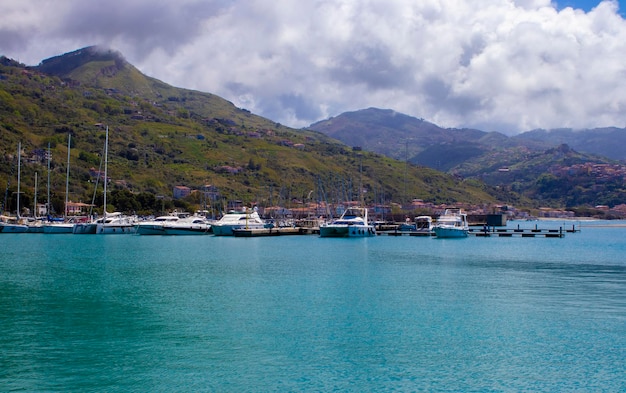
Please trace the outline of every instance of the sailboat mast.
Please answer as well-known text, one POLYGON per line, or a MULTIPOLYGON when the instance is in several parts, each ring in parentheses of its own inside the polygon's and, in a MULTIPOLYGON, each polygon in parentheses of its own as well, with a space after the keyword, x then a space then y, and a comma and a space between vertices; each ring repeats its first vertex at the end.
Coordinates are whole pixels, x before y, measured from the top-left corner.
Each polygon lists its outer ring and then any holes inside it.
POLYGON ((50 143, 48 143, 47 168, 47 199, 46 210, 46 214, 49 218, 50 214, 50 164, 51 156, 50 147, 50 143))
POLYGON ((104 218, 106 218, 107 210, 107 186, 108 180, 107 176, 108 162, 108 126, 106 127, 105 146, 105 159, 104 180, 104 203, 103 214, 104 218))
POLYGON ((70 161, 70 152, 71 134, 68 134, 68 153, 67 160, 66 181, 66 185, 65 200, 64 215, 64 219, 67 219, 68 209, 68 205, 69 183, 70 161))
POLYGON ((20 216, 20 192, 21 172, 21 142, 18 142, 18 174, 17 195, 17 211, 16 216, 19 220, 20 216))
POLYGON ((34 199, 34 204, 33 217, 37 218, 37 200, 38 182, 38 172, 35 172, 35 180, 34 199))

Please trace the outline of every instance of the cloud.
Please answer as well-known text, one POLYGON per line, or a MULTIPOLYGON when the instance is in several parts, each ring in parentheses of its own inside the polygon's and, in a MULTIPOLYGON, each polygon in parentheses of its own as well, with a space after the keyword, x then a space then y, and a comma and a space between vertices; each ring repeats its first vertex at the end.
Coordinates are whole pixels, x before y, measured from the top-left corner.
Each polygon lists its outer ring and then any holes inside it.
POLYGON ((70 0, 60 2, 7 0, 0 5, 0 53, 28 64, 36 64, 46 58, 96 43, 116 49, 143 72, 171 84, 217 94, 240 106, 288 126, 301 127, 341 112, 370 107, 389 108, 449 127, 470 127, 514 133, 536 128, 626 126, 626 63, 622 62, 626 47, 626 24, 616 2, 604 1, 587 13, 570 7, 558 9, 548 0, 477 0, 470 2, 447 0, 320 0, 307 2, 247 0, 186 0, 175 2, 132 0, 99 3, 70 0))

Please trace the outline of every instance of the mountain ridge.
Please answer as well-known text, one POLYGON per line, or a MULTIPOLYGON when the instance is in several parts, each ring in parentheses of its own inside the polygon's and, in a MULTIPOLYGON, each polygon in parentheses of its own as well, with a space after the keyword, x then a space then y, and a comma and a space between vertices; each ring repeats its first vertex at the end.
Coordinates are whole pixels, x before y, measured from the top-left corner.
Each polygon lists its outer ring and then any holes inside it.
MULTIPOLYGON (((105 125, 110 127, 109 166, 113 191, 118 196, 108 199, 116 210, 146 210, 137 200, 139 195, 152 194, 152 209, 162 204, 154 201, 154 196, 169 196, 176 185, 198 190, 210 185, 219 195, 220 201, 239 199, 247 204, 279 201, 303 204, 324 190, 328 200, 353 199, 357 193, 357 184, 362 184, 367 201, 405 202, 411 198, 419 198, 437 203, 496 203, 495 190, 478 183, 466 183, 456 177, 355 149, 316 131, 292 129, 235 106, 230 102, 213 94, 178 88, 144 75, 114 52, 90 47, 42 61, 37 67, 27 67, 3 57, 0 61, 0 183, 7 185, 5 194, 14 195, 15 146, 21 141, 26 159, 21 179, 33 179, 35 172, 45 173, 44 152, 49 142, 53 159, 51 171, 53 202, 59 212, 65 180, 65 159, 68 134, 72 134, 70 200, 89 201, 93 193, 92 172, 96 172, 102 151, 105 125)), ((24 206, 32 203, 34 187, 23 184, 24 206)), ((519 202, 519 198, 511 193, 508 203, 519 202)), ((189 203, 201 204, 195 195, 190 196, 189 203)), ((7 204, 14 205, 11 195, 7 204)))

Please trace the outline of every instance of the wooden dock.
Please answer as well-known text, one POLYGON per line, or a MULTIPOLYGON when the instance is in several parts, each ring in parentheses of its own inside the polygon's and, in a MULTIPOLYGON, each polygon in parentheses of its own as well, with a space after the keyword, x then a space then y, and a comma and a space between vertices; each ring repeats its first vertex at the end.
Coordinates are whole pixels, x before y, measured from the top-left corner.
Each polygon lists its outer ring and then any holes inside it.
POLYGON ((494 230, 484 229, 470 228, 469 234, 478 237, 515 237, 513 236, 530 238, 534 237, 557 238, 561 238, 565 236, 565 232, 562 228, 556 229, 492 229, 494 230))
POLYGON ((425 237, 430 237, 435 235, 434 232, 430 231, 406 231, 394 230, 388 231, 390 230, 386 231, 378 231, 375 233, 379 236, 402 236, 425 237))

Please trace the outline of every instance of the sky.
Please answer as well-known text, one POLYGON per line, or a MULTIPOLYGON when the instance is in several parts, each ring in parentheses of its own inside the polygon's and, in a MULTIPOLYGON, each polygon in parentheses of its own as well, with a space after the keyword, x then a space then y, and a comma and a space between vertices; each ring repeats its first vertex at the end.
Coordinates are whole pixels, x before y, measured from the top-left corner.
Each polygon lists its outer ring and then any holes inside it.
POLYGON ((443 127, 469 127, 511 135, 539 128, 589 128, 626 125, 626 1, 542 0, 128 0, 93 1, 75 0, 3 0, 0 4, 0 54, 29 65, 38 65, 42 60, 95 44, 116 50, 143 73, 174 86, 216 94, 247 110, 288 126, 302 128, 345 112, 373 107, 388 109, 427 120, 443 127))

